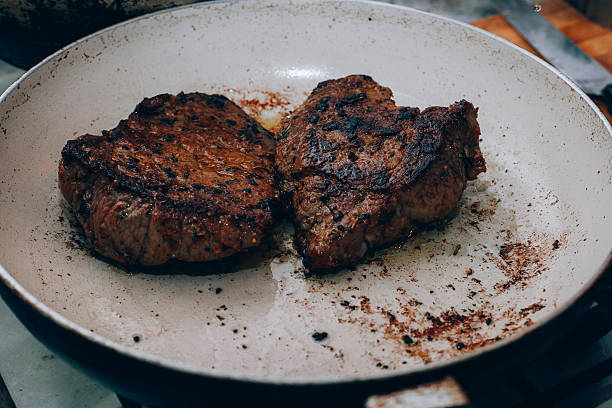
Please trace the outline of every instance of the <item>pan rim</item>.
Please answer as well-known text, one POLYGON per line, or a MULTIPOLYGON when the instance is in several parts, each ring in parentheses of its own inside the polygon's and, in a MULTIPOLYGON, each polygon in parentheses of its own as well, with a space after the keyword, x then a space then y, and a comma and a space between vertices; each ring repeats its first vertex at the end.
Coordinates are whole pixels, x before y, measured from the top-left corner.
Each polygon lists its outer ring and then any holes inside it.
MULTIPOLYGON (((612 248, 596 273, 570 298, 539 322, 529 327, 525 327, 499 341, 458 356, 424 365, 390 372, 374 372, 366 374, 351 374, 336 378, 309 377, 289 378, 278 376, 263 377, 251 374, 237 373, 230 370, 210 369, 177 361, 123 345, 92 332, 63 316, 38 299, 21 285, 0 263, 0 282, 44 317, 56 324, 88 341, 116 352, 130 358, 166 369, 183 373, 223 380, 228 380, 284 386, 347 384, 361 381, 394 379, 404 376, 431 373, 443 370, 449 371, 461 364, 490 352, 497 351, 552 323, 584 296, 612 265, 612 248)), ((374 7, 393 8, 416 15, 427 16, 448 23, 455 24, 501 43, 538 63, 558 76, 589 105, 603 123, 608 135, 612 137, 612 126, 594 102, 570 79, 553 66, 535 55, 496 35, 474 26, 446 17, 408 7, 369 0, 317 0, 316 3, 352 3, 368 5, 374 7)), ((216 0, 208 2, 186 5, 158 11, 133 18, 102 29, 65 46, 47 57, 24 73, 0 95, 0 104, 32 74, 64 53, 91 39, 120 27, 163 14, 170 14, 183 9, 211 8, 227 3, 236 3, 240 0, 216 0)), ((268 0, 279 4, 278 0, 268 0)))

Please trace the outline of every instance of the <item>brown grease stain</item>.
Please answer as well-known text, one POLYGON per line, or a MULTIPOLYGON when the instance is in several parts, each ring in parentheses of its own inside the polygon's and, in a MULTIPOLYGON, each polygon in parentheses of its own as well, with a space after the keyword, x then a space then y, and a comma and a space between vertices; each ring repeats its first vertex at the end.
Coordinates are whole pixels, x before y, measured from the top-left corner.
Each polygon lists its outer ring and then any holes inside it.
POLYGON ((523 288, 527 286, 527 281, 539 275, 543 272, 549 269, 546 265, 554 256, 552 252, 552 248, 548 249, 542 245, 536 244, 529 240, 526 243, 516 242, 503 245, 499 252, 500 259, 496 260, 496 265, 504 274, 509 280, 498 282, 495 286, 498 294, 514 286, 518 286, 523 288))
POLYGON ((282 117, 290 113, 290 108, 291 103, 288 98, 278 92, 264 91, 258 90, 254 92, 263 96, 262 98, 254 97, 248 97, 244 91, 231 88, 226 89, 233 96, 237 94, 238 98, 230 98, 248 114, 258 121, 264 127, 274 133, 278 130, 282 117), (276 110, 280 113, 271 117, 265 117, 262 112, 276 110))
POLYGON ((504 337, 534 323, 527 317, 546 307, 543 300, 517 311, 513 310, 506 311, 499 317, 508 322, 502 330, 502 335, 489 337, 484 334, 486 327, 496 325, 494 313, 495 306, 489 302, 484 302, 482 306, 475 310, 470 309, 461 313, 453 309, 445 311, 435 315, 429 312, 421 313, 415 307, 421 304, 418 300, 413 299, 402 305, 401 310, 391 311, 379 306, 371 307, 369 298, 361 296, 360 309, 343 318, 338 318, 339 323, 344 324, 359 325, 377 336, 382 332, 382 338, 393 341, 398 353, 406 353, 411 357, 416 357, 426 364, 438 359, 453 357, 499 341, 504 337), (451 346, 440 349, 435 347, 438 342, 448 342, 451 346), (411 343, 406 343, 405 336, 409 336, 411 343))

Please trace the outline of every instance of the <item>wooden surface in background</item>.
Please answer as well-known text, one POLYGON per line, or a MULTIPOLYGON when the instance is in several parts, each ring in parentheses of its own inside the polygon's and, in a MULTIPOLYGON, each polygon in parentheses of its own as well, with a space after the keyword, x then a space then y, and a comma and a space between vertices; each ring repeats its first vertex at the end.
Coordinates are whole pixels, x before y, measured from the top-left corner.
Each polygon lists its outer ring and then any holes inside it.
MULTIPOLYGON (((573 41, 584 51, 605 67, 608 71, 612 72, 612 30, 601 26, 589 20, 585 16, 562 0, 548 0, 542 2, 540 14, 550 21, 553 25, 573 41)), ((517 31, 499 14, 472 22, 473 25, 493 33, 541 57, 517 31)), ((611 123, 612 117, 602 102, 595 101, 611 123)))

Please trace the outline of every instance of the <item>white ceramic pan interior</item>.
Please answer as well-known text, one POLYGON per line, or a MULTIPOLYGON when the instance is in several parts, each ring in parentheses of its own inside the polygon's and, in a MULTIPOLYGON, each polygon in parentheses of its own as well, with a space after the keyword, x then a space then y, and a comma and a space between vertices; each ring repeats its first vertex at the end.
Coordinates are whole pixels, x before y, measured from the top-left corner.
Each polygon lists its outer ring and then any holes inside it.
POLYGON ((0 277, 50 317, 98 342, 136 357, 195 372, 281 382, 324 381, 375 377, 444 364, 498 347, 554 316, 580 295, 601 270, 612 248, 611 220, 612 184, 610 126, 583 93, 547 65, 505 42, 467 26, 413 10, 364 2, 254 0, 246 2, 208 3, 155 14, 112 27, 65 48, 35 68, 4 94, 0 107, 0 277), (464 98, 478 106, 483 152, 489 169, 467 187, 455 218, 441 231, 428 231, 405 243, 380 252, 358 267, 324 277, 306 277, 291 242, 291 228, 286 222, 261 248, 222 264, 176 264, 166 268, 126 270, 92 256, 57 186, 57 167, 61 149, 68 139, 114 127, 142 98, 166 92, 194 91, 225 94, 269 126, 302 101, 319 81, 354 73, 367 74, 393 90, 397 104, 413 106, 447 105, 464 98))

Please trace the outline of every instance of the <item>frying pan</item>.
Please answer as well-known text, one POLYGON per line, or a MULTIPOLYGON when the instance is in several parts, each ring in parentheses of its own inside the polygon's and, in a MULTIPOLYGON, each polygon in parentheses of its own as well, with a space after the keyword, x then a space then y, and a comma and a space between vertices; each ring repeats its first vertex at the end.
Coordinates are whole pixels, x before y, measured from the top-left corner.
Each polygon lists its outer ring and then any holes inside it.
POLYGON ((31 70, 3 94, 0 104, 0 261, 1 295, 20 319, 42 342, 117 392, 150 405, 169 406, 279 400, 296 406, 317 402, 347 406, 375 395, 443 376, 529 359, 577 321, 583 306, 592 300, 586 294, 610 263, 612 182, 610 125, 584 93, 551 66, 499 38, 463 24, 410 9, 368 2, 258 0, 199 4, 156 13, 110 27, 62 49, 31 70), (94 256, 57 187, 57 163, 65 140, 115 126, 144 97, 164 92, 195 91, 226 94, 269 127, 303 100, 320 80, 363 72, 393 90, 398 105, 418 106, 447 105, 464 97, 478 107, 487 172, 468 185, 455 216, 444 225, 377 253, 357 267, 321 276, 307 274, 293 248, 291 224, 285 222, 257 249, 222 262, 194 264, 176 263, 157 268, 125 269, 94 256))

